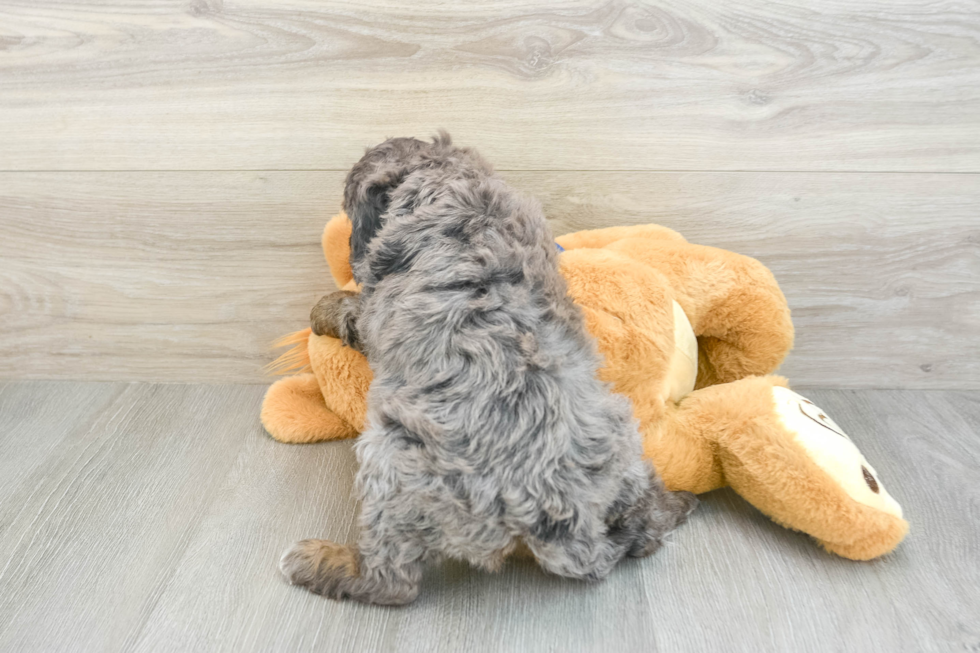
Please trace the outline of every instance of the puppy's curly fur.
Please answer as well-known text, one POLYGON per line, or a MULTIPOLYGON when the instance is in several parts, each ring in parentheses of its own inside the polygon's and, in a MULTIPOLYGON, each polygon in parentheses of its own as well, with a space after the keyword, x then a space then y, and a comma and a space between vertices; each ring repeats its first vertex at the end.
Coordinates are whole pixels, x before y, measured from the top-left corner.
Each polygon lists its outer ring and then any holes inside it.
POLYGON ((347 177, 343 207, 352 221, 351 262, 361 294, 335 293, 322 299, 310 316, 314 333, 334 335, 366 353, 375 377, 368 398, 368 427, 355 446, 360 466, 356 482, 362 504, 360 541, 357 549, 317 540, 300 541, 284 555, 280 568, 291 581, 326 596, 382 604, 405 604, 417 596, 423 563, 445 555, 493 570, 522 540, 545 569, 568 578, 603 579, 623 556, 646 556, 658 549, 665 534, 683 522, 698 501, 692 494, 667 492, 652 467, 641 458, 641 442, 629 401, 596 379, 600 358, 558 270, 557 251, 540 207, 509 188, 474 150, 453 146, 444 131, 430 143, 408 138, 391 139, 368 151, 347 177))

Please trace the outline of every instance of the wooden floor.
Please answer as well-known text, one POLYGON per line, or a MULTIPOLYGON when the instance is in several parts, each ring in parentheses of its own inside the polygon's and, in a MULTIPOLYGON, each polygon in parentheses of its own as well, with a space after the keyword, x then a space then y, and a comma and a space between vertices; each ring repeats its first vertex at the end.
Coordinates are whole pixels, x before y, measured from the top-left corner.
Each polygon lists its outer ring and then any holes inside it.
POLYGON ((317 535, 345 541, 351 536, 356 505, 349 495, 356 463, 349 443, 293 446, 273 442, 258 425, 260 386, 47 382, 0 384, 0 651, 369 651, 443 653, 491 651, 977 651, 980 640, 980 393, 939 391, 814 390, 807 393, 846 427, 903 506, 913 530, 896 552, 871 563, 854 563, 821 552, 809 539, 776 526, 728 490, 710 493, 667 548, 651 558, 623 563, 606 582, 590 585, 547 576, 530 563, 510 563, 501 574, 489 575, 452 561, 428 570, 420 598, 409 607, 393 609, 332 602, 288 585, 277 573, 278 554, 294 539, 317 535))

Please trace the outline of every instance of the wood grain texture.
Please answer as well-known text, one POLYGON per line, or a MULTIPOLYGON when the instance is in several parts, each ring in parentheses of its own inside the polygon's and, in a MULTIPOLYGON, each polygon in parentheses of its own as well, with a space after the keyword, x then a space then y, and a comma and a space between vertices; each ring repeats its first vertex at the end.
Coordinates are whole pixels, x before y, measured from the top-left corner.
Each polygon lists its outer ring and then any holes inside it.
MULTIPOLYGON (((268 347, 273 338, 306 326, 311 305, 333 286, 318 246, 322 226, 339 205, 343 172, 79 173, 0 173, 0 378, 147 380, 268 383, 261 367, 274 356, 268 347)), ((620 224, 659 223, 679 230, 692 241, 754 255, 773 270, 788 297, 798 334, 796 348, 782 370, 793 382, 809 386, 864 387, 980 388, 980 213, 980 174, 507 172, 505 177, 522 191, 540 198, 556 233, 620 224)))
POLYGON ((655 4, 615 1, 457 3, 317 0, 122 0, 97 2, 3 0, 0 9, 0 170, 347 169, 364 148, 386 135, 427 135, 444 126, 462 141, 479 145, 502 169, 980 171, 980 15, 974 0, 825 0, 803 3, 773 3, 762 0, 672 0, 655 4))
POLYGON ((531 563, 515 561, 493 576, 452 561, 428 568, 419 600, 405 608, 391 609, 328 601, 286 584, 275 569, 280 551, 298 536, 323 536, 345 541, 355 536, 356 505, 350 494, 356 462, 348 442, 300 446, 278 444, 263 433, 257 419, 260 387, 51 383, 23 382, 0 385, 0 441, 30 457, 33 437, 41 437, 69 416, 79 425, 62 445, 37 454, 46 464, 13 484, 0 482, 0 650, 236 652, 283 650, 414 652, 491 651, 851 651, 912 652, 974 650, 978 647, 980 507, 980 395, 974 392, 812 390, 807 394, 850 433, 904 509, 913 530, 895 553, 870 563, 854 563, 821 552, 808 538, 775 525, 728 489, 703 495, 701 507, 657 556, 620 565, 605 583, 584 584, 548 576, 531 563))
POLYGON ((254 429, 255 413, 240 411, 243 404, 257 409, 261 389, 247 386, 135 385, 113 384, 95 395, 89 386, 71 383, 32 384, 30 398, 15 386, 12 396, 0 395, 0 406, 23 415, 15 425, 6 427, 0 438, 15 437, 13 448, 24 458, 45 452, 34 441, 44 441, 54 416, 80 414, 68 436, 15 484, 0 486, 0 651, 123 650, 152 612, 162 590, 185 551, 203 514, 235 460, 246 428, 254 429), (48 405, 34 417, 25 403, 48 405))
MULTIPOLYGON (((0 384, 0 530, 6 531, 6 527, 24 507, 8 501, 24 484, 33 485, 31 479, 44 472, 42 468, 52 456, 57 454, 77 431, 91 428, 98 415, 105 411, 122 391, 122 386, 94 383, 74 383, 68 384, 50 383, 46 384, 0 384)), ((10 562, 0 559, 0 569, 10 562)))

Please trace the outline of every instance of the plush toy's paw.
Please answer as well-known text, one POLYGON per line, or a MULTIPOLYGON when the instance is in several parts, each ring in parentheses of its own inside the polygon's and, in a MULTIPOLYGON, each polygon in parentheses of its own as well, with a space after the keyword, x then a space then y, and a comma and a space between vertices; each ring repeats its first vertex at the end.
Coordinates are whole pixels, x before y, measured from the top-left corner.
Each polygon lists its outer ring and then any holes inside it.
POLYGON ((340 339, 310 335, 308 342, 309 361, 319 384, 319 390, 327 408, 352 427, 354 432, 353 437, 364 429, 367 403, 367 394, 373 377, 365 355, 354 349, 344 345, 340 339))
POLYGON ((327 407, 316 378, 313 374, 301 374, 281 379, 272 385, 266 392, 261 411, 261 421, 266 430, 277 440, 290 443, 307 443, 356 437, 357 431, 327 407))

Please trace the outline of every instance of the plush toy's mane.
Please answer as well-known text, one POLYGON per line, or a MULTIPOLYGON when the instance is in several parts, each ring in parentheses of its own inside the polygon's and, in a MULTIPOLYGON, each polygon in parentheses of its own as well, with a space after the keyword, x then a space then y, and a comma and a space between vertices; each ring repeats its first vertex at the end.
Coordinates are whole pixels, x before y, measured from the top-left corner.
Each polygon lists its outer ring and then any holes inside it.
POLYGON ((278 339, 273 343, 273 348, 291 347, 265 367, 266 372, 276 375, 308 373, 313 371, 310 361, 308 343, 311 332, 310 327, 289 334, 278 339))

